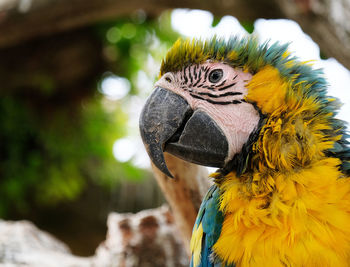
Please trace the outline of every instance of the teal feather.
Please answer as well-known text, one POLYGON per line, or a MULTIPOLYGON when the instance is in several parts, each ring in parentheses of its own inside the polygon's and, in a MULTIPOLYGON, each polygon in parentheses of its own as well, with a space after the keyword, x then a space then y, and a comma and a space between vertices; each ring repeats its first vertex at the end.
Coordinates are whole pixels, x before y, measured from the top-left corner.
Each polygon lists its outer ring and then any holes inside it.
POLYGON ((221 211, 219 211, 219 188, 214 184, 209 190, 202 202, 195 224, 194 230, 202 223, 203 230, 202 243, 201 258, 201 262, 199 266, 193 266, 193 262, 191 258, 191 267, 210 267, 219 266, 223 267, 219 261, 218 263, 213 253, 212 248, 215 243, 218 239, 220 235, 223 221, 223 216, 221 211))

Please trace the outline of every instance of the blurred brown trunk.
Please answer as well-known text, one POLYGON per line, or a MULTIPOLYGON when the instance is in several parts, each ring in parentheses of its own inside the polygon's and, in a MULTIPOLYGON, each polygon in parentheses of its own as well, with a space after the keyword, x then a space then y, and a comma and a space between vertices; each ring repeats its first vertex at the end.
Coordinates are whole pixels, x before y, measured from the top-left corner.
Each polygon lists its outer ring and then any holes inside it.
POLYGON ((169 178, 153 165, 153 170, 156 178, 172 210, 175 221, 184 242, 187 251, 189 252, 189 245, 193 226, 203 197, 210 185, 207 170, 203 167, 193 164, 184 161, 169 154, 165 153, 165 157, 168 168, 173 175, 174 179, 169 178))

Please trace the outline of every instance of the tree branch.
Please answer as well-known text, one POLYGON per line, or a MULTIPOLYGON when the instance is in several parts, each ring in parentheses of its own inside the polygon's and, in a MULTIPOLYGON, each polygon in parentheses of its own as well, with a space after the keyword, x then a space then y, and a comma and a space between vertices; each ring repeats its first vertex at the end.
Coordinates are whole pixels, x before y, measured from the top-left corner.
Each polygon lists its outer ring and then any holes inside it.
POLYGON ((188 8, 207 9, 220 16, 231 14, 242 20, 253 20, 265 14, 263 17, 279 17, 278 11, 273 4, 260 0, 259 1, 247 0, 225 1, 195 0, 181 0, 177 1, 165 0, 130 0, 126 1, 102 0, 63 0, 59 1, 51 0, 31 0, 31 6, 26 9, 21 11, 20 3, 24 1, 7 0, 7 5, 0 6, 0 47, 10 46, 39 36, 43 36, 76 28, 92 24, 101 21, 129 15, 139 9, 143 9, 150 15, 158 15, 166 9, 184 7, 188 8))
POLYGON ((329 57, 334 57, 350 70, 350 29, 348 25, 350 18, 350 3, 345 0, 317 0, 313 1, 307 0, 239 0, 231 1, 223 0, 219 1, 201 0, 181 0, 177 1, 165 0, 130 0, 126 1, 102 0, 33 0, 29 1, 7 0, 0 4, 0 47, 12 46, 25 41, 42 36, 49 35, 93 24, 100 21, 114 19, 118 17, 130 15, 138 9, 142 9, 152 16, 159 15, 162 11, 172 8, 193 8, 209 10, 218 16, 233 15, 241 21, 252 21, 258 18, 285 18, 292 19, 298 22, 306 33, 310 35, 320 46, 323 53, 329 57), (25 5, 22 3, 30 3, 25 5))
POLYGON ((203 167, 184 161, 169 154, 165 153, 165 157, 168 168, 173 175, 174 179, 169 178, 154 166, 152 166, 156 179, 162 190, 172 210, 175 222, 181 234, 187 251, 190 252, 189 247, 193 226, 203 197, 210 185, 207 170, 203 167))

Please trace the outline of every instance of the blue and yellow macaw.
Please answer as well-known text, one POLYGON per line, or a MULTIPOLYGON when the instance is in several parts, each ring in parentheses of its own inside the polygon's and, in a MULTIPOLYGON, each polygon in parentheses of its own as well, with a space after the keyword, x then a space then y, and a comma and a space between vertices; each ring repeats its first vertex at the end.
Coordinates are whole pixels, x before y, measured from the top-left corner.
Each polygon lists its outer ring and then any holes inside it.
POLYGON ((350 150, 344 122, 335 118, 339 104, 337 100, 326 95, 327 84, 320 71, 290 55, 285 44, 259 44, 253 36, 241 39, 232 38, 226 41, 214 38, 206 41, 196 40, 178 40, 168 52, 161 66, 160 77, 141 114, 140 125, 141 134, 147 150, 154 164, 167 175, 172 176, 164 162, 163 150, 190 162, 221 168, 211 176, 214 182, 202 203, 195 223, 191 242, 192 266, 350 266, 350 150))

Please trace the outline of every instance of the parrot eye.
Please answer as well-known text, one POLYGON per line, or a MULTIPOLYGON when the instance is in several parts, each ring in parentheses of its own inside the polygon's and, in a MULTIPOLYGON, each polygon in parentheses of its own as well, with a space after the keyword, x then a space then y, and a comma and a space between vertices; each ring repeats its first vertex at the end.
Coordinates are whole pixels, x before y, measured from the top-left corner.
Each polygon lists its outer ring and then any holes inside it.
POLYGON ((210 72, 209 77, 209 81, 212 83, 216 83, 220 81, 222 79, 223 75, 223 70, 221 69, 214 69, 214 70, 210 72))

